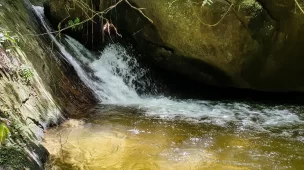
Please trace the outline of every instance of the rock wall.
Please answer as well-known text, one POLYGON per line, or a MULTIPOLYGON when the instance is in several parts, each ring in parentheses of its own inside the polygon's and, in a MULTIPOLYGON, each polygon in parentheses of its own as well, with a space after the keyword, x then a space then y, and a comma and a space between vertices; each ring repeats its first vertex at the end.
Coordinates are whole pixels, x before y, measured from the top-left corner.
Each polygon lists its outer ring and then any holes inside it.
POLYGON ((10 36, 18 36, 19 41, 12 47, 8 42, 4 42, 0 48, 0 122, 6 122, 11 132, 10 136, 5 143, 5 145, 0 146, 0 169, 43 169, 43 164, 47 158, 47 152, 40 143, 42 139, 45 128, 57 123, 66 116, 75 116, 83 111, 87 106, 96 102, 92 93, 81 81, 76 74, 74 69, 66 62, 58 51, 52 47, 52 43, 47 36, 42 35, 44 32, 34 14, 31 3, 26 0, 14 1, 8 0, 0 1, 0 32, 9 31, 10 36), (25 68, 31 70, 33 76, 28 76, 24 71, 25 68))
MULTIPOLYGON (((143 54, 147 62, 165 70, 188 77, 200 83, 214 86, 242 88, 263 91, 281 92, 292 91, 304 91, 304 81, 300 78, 304 71, 304 63, 303 54, 301 49, 304 44, 304 15, 296 5, 294 0, 213 0, 213 5, 204 5, 200 2, 176 0, 127 0, 134 6, 142 9, 143 13, 154 22, 149 22, 142 14, 125 3, 118 5, 108 16, 121 33, 125 33, 133 38, 137 47, 143 54)), ((100 1, 99 9, 104 9, 113 4, 105 4, 106 1, 100 1)), ((50 10, 49 16, 58 16, 56 12, 50 10)), ((57 0, 50 0, 50 4, 60 2, 57 0)), ((59 10, 60 6, 56 5, 53 9, 59 10)), ((304 2, 299 1, 300 5, 304 8, 304 2)))
POLYGON ((141 14, 126 5, 117 8, 118 27, 132 35, 142 52, 146 54, 148 61, 168 70, 176 72, 190 77, 201 82, 217 86, 228 87, 246 88, 265 91, 304 91, 304 81, 300 78, 304 71, 302 66, 304 62, 301 48, 304 44, 304 16, 295 5, 293 0, 269 0, 237 0, 233 1, 219 0, 215 0, 211 6, 204 6, 200 3, 194 3, 190 1, 150 0, 129 0, 133 5, 144 9, 144 13, 154 22, 152 23, 148 22, 141 14))

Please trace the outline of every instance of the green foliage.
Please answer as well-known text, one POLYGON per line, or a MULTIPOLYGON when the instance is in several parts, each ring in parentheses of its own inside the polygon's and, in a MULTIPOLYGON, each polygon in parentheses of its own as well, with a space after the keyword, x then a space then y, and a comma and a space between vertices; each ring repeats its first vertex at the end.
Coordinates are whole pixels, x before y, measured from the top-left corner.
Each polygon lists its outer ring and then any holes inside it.
POLYGON ((62 28, 62 22, 60 22, 57 26, 59 34, 58 32, 59 39, 60 37, 61 39, 61 33, 62 29, 64 30, 68 28, 71 28, 73 32, 74 31, 79 31, 83 29, 83 23, 81 23, 81 20, 77 17, 73 20, 68 20, 68 23, 64 26, 66 27, 62 28))
POLYGON ((1 30, 0 28, 0 48, 6 48, 6 51, 9 52, 10 52, 12 48, 18 48, 17 43, 19 41, 19 37, 15 35, 11 35, 10 32, 11 31, 1 30))
POLYGON ((57 27, 59 31, 60 29, 61 31, 61 22, 60 22, 57 27))
POLYGON ((79 23, 81 23, 81 22, 79 18, 78 17, 73 20, 69 20, 67 26, 67 27, 71 27, 72 31, 79 31, 83 29, 83 25, 79 23))
POLYGON ((19 75, 26 80, 27 83, 31 82, 30 81, 30 77, 31 79, 34 75, 31 69, 32 68, 26 67, 21 67, 20 72, 19 70, 19 75))
POLYGON ((0 125, 0 145, 4 144, 5 140, 7 139, 8 135, 10 132, 6 124, 2 123, 0 125))

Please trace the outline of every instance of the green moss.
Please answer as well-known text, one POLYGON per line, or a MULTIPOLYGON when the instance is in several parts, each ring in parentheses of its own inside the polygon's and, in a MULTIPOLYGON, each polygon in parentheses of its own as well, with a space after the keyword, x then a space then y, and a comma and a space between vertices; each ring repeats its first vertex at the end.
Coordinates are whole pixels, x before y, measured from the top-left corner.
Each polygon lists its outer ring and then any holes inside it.
POLYGON ((18 148, 14 147, 1 147, 0 150, 0 169, 2 168, 6 168, 10 170, 21 170, 25 168, 27 168, 34 167, 34 166, 29 158, 29 155, 22 150, 18 148))
POLYGON ((262 10, 263 9, 261 5, 255 0, 245 0, 241 2, 242 6, 250 8, 253 8, 257 10, 262 10))
POLYGON ((243 1, 239 4, 240 8, 242 8, 248 10, 250 10, 246 12, 250 12, 252 17, 256 17, 257 15, 263 11, 263 9, 262 5, 255 0, 245 0, 243 1))

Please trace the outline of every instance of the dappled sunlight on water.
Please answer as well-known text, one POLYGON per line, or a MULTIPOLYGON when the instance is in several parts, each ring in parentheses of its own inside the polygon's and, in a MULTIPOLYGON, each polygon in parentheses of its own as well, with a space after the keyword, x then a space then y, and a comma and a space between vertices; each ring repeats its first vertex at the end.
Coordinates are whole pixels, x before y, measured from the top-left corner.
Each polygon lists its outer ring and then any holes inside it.
POLYGON ((48 130, 46 135, 44 144, 51 154, 51 169, 65 169, 110 170, 114 169, 131 170, 185 170, 216 169, 304 169, 304 145, 301 141, 291 138, 286 138, 272 134, 268 132, 241 131, 234 128, 220 127, 209 124, 197 123, 191 123, 180 120, 164 120, 153 118, 149 118, 139 114, 124 113, 120 110, 109 113, 103 113, 93 114, 84 120, 77 120, 73 119, 69 120, 60 126, 56 128, 48 130))

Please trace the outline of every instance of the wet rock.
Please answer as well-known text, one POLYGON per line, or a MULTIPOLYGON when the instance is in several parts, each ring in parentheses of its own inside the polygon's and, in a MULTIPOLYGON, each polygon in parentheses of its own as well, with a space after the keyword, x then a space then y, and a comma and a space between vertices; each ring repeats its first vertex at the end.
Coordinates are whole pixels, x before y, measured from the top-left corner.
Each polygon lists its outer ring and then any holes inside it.
POLYGON ((13 169, 22 169, 26 168, 35 169, 43 169, 43 163, 46 161, 48 154, 44 147, 40 144, 46 127, 57 124, 66 117, 72 117, 82 112, 85 106, 97 102, 93 94, 80 80, 72 66, 66 61, 63 58, 57 49, 53 47, 51 42, 47 36, 43 36, 46 30, 41 29, 40 24, 34 14, 31 3, 27 0, 23 1, 12 1, 6 0, 1 2, 0 11, 0 31, 7 30, 11 36, 17 35, 19 40, 14 44, 8 44, 0 46, 0 122, 3 120, 9 120, 10 137, 6 141, 6 145, 0 148, 0 168, 13 169), (22 68, 30 68, 32 76, 27 78, 22 75, 22 68), (10 155, 4 151, 9 151, 10 155))

